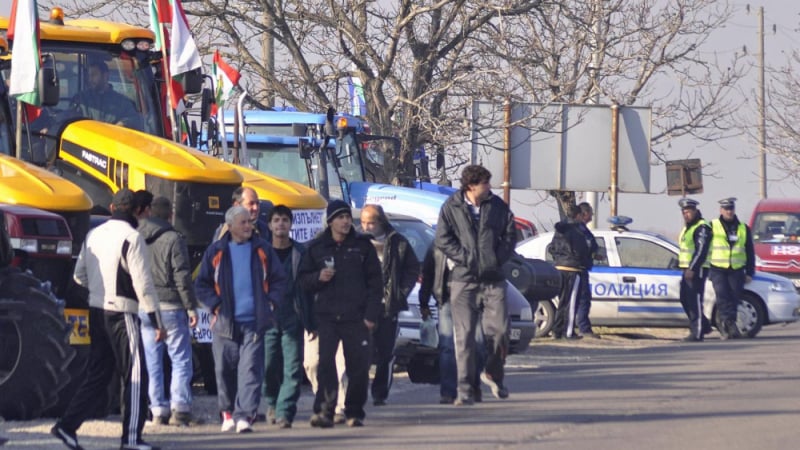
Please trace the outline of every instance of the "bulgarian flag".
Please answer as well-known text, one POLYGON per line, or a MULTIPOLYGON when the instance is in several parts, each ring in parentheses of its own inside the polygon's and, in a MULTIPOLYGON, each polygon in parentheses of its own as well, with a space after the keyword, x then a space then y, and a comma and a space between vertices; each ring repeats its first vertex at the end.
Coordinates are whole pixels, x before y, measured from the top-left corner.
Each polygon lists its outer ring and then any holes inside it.
MULTIPOLYGON (((167 80, 167 91, 171 109, 180 116, 185 108, 183 100, 184 94, 180 81, 180 76, 185 73, 201 67, 201 61, 198 49, 191 33, 185 13, 179 0, 149 0, 150 6, 150 23, 155 35, 155 49, 161 51, 163 55, 164 73, 167 80)), ((172 122, 176 119, 170 115, 172 122)))
POLYGON ((179 0, 170 0, 171 6, 171 15, 170 54, 170 69, 173 76, 175 76, 197 69, 201 68, 201 59, 195 42, 192 36, 185 13, 179 0))
POLYGON ((215 104, 212 108, 212 115, 216 115, 216 111, 227 99, 233 91, 234 87, 237 86, 241 77, 240 73, 225 62, 220 55, 218 50, 215 50, 213 58, 212 74, 215 82, 215 104))
POLYGON ((19 101, 30 105, 41 106, 41 101, 37 87, 37 77, 40 67, 39 38, 39 24, 36 0, 13 0, 11 12, 11 21, 7 33, 8 40, 13 40, 12 65, 10 77, 9 94, 19 101))

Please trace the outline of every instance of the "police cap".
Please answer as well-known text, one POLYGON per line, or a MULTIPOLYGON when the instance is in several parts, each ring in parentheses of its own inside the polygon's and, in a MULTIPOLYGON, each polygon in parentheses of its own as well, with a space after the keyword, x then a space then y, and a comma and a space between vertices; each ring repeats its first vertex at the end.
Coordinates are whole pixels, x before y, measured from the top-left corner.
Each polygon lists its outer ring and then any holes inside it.
POLYGON ((735 208, 735 204, 736 198, 734 197, 728 197, 730 198, 726 198, 719 201, 721 208, 726 209, 733 209, 735 208))
POLYGON ((687 198, 682 198, 678 203, 681 209, 696 209, 699 204, 699 202, 693 199, 687 198))

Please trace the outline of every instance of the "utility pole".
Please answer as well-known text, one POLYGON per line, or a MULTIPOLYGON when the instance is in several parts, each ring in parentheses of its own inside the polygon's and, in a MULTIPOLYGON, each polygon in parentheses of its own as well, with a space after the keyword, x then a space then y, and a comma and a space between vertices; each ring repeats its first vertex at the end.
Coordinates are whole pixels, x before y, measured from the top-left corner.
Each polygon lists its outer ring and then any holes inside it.
POLYGON ((766 138, 765 95, 765 60, 764 37, 764 9, 762 5, 758 11, 759 29, 758 33, 759 45, 758 57, 759 73, 758 80, 759 88, 758 105, 759 115, 758 134, 759 148, 760 170, 760 198, 763 199, 767 198, 766 138))
MULTIPOLYGON (((598 104, 600 99, 600 90, 598 84, 598 77, 600 69, 602 54, 600 47, 601 19, 602 9, 602 0, 593 0, 592 7, 592 42, 593 48, 591 58, 591 67, 589 71, 589 75, 592 86, 592 94, 589 99, 588 103, 594 104, 598 104)), ((586 224, 591 228, 597 228, 597 223, 598 199, 597 192, 591 191, 586 191, 586 200, 595 212, 590 223, 586 224)))
MULTIPOLYGON (((266 10, 263 13, 263 24, 268 31, 262 34, 262 58, 264 62, 266 71, 271 78, 274 78, 275 70, 274 39, 271 32, 274 24, 271 17, 266 10)), ((264 89, 266 93, 266 101, 268 106, 275 106, 275 92, 271 85, 268 77, 264 77, 264 89)), ((271 8, 273 4, 272 0, 269 0, 268 5, 271 8)))

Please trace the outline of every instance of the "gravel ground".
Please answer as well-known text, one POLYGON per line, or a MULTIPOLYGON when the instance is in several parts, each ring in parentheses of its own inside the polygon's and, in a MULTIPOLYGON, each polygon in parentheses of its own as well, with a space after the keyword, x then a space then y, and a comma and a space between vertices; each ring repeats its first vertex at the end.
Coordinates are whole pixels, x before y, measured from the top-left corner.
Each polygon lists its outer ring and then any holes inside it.
MULTIPOLYGON (((508 360, 507 366, 531 367, 530 360, 534 360, 534 366, 552 364, 570 357, 570 347, 627 348, 637 348, 667 344, 686 335, 686 330, 676 329, 636 328, 637 329, 596 327, 595 331, 602 335, 602 339, 584 339, 577 341, 557 341, 550 338, 536 339, 521 359, 512 355, 508 360)), ((4 439, 9 439, 5 444, 1 444, 3 449, 54 450, 65 448, 62 443, 48 433, 55 420, 51 418, 28 421, 4 421, 0 417, 0 443, 4 439)), ((121 431, 120 416, 116 415, 103 420, 92 420, 84 423, 78 432, 79 441, 85 449, 103 449, 118 448, 121 431)), ((198 421, 208 424, 218 423, 218 416, 215 396, 206 395, 202 389, 195 387, 193 414, 198 421)), ((158 425, 148 422, 145 427, 145 437, 172 434, 192 434, 196 428, 158 425)), ((308 386, 304 386, 298 405, 298 420, 305 420, 313 404, 313 396, 308 386)), ((409 382, 405 373, 396 373, 393 389, 394 395, 407 389, 414 389, 414 385, 409 382)), ((709 337, 715 337, 715 332, 709 337)), ((160 441, 154 437, 153 441, 160 441)))

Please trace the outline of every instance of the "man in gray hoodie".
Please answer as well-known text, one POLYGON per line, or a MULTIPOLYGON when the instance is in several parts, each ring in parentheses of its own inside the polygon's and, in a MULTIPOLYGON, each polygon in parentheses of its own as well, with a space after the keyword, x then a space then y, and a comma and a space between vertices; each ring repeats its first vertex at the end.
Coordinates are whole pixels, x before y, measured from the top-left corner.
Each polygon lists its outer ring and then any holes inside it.
POLYGON ((191 390, 192 367, 191 329, 197 325, 197 302, 192 281, 187 246, 183 236, 174 229, 170 223, 172 209, 170 200, 164 197, 155 197, 150 205, 150 216, 139 220, 138 230, 150 249, 149 265, 160 304, 162 322, 168 333, 165 341, 157 342, 151 336, 155 336, 155 329, 146 315, 140 314, 146 361, 150 383, 148 391, 153 421, 159 424, 190 425, 192 398, 191 390), (165 396, 163 359, 165 349, 170 359, 172 368, 169 399, 165 396))

